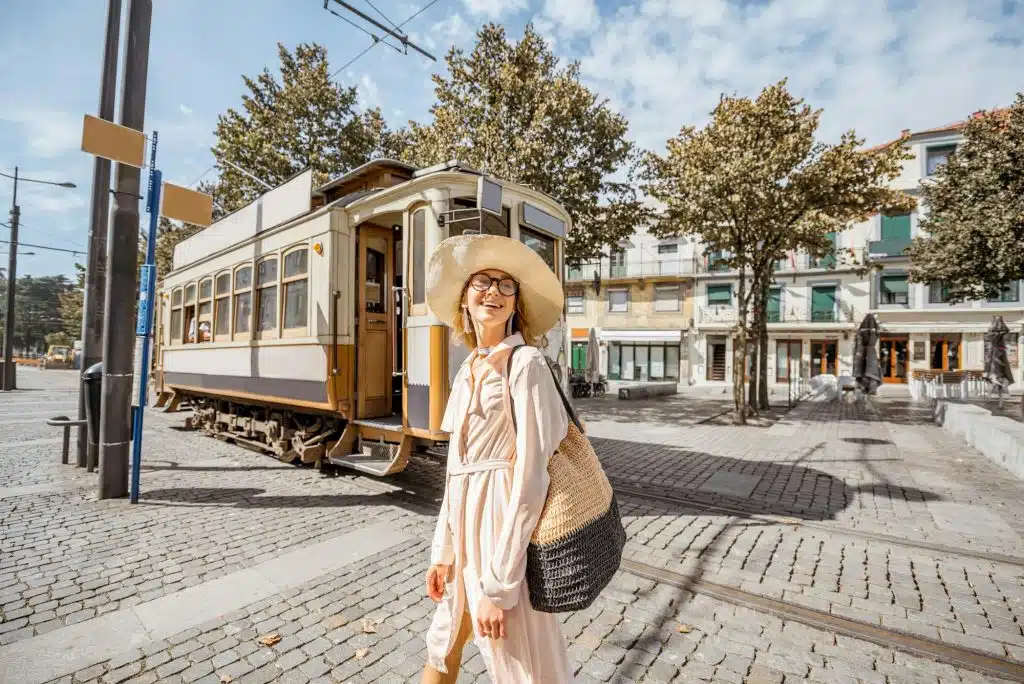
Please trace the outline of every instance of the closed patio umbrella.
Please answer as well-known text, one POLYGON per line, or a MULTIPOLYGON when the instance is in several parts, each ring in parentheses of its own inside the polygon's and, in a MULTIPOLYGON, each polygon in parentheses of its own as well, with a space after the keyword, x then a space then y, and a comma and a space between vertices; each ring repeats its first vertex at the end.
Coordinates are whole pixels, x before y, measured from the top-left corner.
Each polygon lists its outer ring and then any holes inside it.
POLYGON ((597 383, 600 379, 599 356, 599 350, 596 330, 590 327, 586 355, 585 378, 587 383, 597 383))
POLYGON ((878 325, 874 315, 869 313, 865 316, 856 333, 853 372, 854 377, 861 390, 868 394, 873 394, 881 383, 881 372, 876 349, 878 338, 878 325))
POLYGON ((1000 402, 1003 394, 1014 380, 1010 366, 1006 347, 1009 334, 1009 329, 1001 316, 995 315, 989 329, 985 334, 984 377, 987 381, 997 386, 1000 393, 1000 402))

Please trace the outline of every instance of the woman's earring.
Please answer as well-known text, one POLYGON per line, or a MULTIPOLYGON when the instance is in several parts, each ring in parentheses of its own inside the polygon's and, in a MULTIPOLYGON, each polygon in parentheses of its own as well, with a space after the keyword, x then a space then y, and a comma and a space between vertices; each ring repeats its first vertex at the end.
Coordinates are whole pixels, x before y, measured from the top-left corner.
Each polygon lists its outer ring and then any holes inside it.
POLYGON ((468 307, 463 307, 462 309, 463 327, 465 332, 469 332, 473 331, 472 322, 468 313, 468 307))

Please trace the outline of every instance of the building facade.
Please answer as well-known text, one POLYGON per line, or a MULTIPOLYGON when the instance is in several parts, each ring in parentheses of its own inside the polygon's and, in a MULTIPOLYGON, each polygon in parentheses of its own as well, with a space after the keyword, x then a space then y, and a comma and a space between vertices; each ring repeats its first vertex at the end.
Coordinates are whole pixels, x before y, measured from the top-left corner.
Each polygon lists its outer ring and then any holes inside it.
MULTIPOLYGON (((855 331, 867 313, 874 313, 880 325, 879 358, 886 383, 906 383, 914 370, 982 370, 984 363, 984 335, 995 315, 1001 315, 1012 332, 1008 351, 1016 382, 1023 383, 1021 359, 1024 355, 1024 280, 1007 284, 998 299, 950 305, 943 284, 909 283, 907 249, 927 208, 921 206, 906 215, 877 215, 832 236, 837 256, 815 259, 804 253, 790 253, 778 263, 768 307, 768 376, 770 382, 786 384, 791 377, 852 375, 855 331)), ((734 330, 738 317, 738 274, 723 264, 723 255, 709 252, 691 236, 663 241, 641 230, 609 258, 568 270, 566 280, 567 321, 573 336, 573 368, 584 368, 590 328, 598 333, 601 372, 612 382, 672 381, 684 385, 726 385, 732 383, 734 330)), ((962 141, 963 121, 909 135, 911 155, 892 185, 915 196, 962 141)))
POLYGON ((609 257, 568 269, 566 276, 566 298, 567 320, 572 336, 572 368, 581 371, 585 368, 587 347, 591 329, 595 329, 600 349, 600 371, 613 385, 623 382, 689 382, 686 338, 693 322, 692 295, 695 260, 692 241, 682 238, 660 240, 641 229, 609 257))

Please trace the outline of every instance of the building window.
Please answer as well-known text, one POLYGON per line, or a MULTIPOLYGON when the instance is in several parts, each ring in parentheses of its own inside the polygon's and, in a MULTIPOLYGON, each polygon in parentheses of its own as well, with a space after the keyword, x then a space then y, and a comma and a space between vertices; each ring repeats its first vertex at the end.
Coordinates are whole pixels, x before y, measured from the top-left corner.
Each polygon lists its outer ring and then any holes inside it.
POLYGON ((661 285, 655 286, 655 291, 654 310, 658 312, 675 312, 680 311, 681 287, 678 283, 674 285, 661 285))
POLYGON ((890 275, 879 277, 879 303, 882 305, 902 305, 906 306, 909 302, 909 292, 908 277, 905 275, 890 275))
POLYGON ((731 306, 732 302, 731 291, 731 284, 721 284, 717 285, 707 285, 707 297, 709 306, 731 306))
POLYGON ((881 220, 881 231, 880 236, 882 241, 891 240, 909 240, 911 236, 911 222, 909 213, 894 215, 882 215, 881 220))
POLYGON ((658 254, 663 255, 678 254, 678 243, 663 243, 658 245, 658 254))
POLYGON ((525 244, 542 257, 542 258, 551 270, 557 272, 556 268, 555 239, 526 228, 520 228, 520 241, 525 244))
POLYGON ((215 284, 214 319, 214 340, 230 337, 231 327, 230 309, 231 291, 231 273, 224 273, 217 276, 215 284))
POLYGON ((776 323, 781 322, 782 318, 781 313, 781 288, 770 288, 766 310, 766 320, 770 323, 776 323))
POLYGON ((836 286, 831 285, 829 286, 818 286, 812 287, 811 294, 811 322, 835 322, 837 319, 836 312, 837 290, 836 286))
POLYGON ((627 276, 626 259, 626 252, 623 250, 618 250, 611 253, 610 260, 610 278, 621 278, 627 276))
POLYGON ((987 299, 990 302, 1015 303, 1019 301, 1019 281, 1014 281, 1004 286, 999 296, 987 299))
POLYGON ((182 316, 183 290, 179 288, 172 291, 171 300, 171 309, 170 328, 171 342, 181 342, 183 330, 182 325, 182 316))
POLYGON ((278 274, 278 261, 276 256, 262 260, 257 264, 256 285, 257 304, 256 302, 257 320, 256 332, 261 333, 270 333, 277 330, 278 322, 277 316, 278 274))
POLYGON ((626 289, 608 289, 609 311, 616 313, 623 313, 628 312, 629 306, 629 291, 626 289))
POLYGON ((236 270, 234 276, 234 298, 233 302, 234 320, 234 334, 236 338, 241 334, 248 335, 251 331, 252 303, 252 266, 244 266, 236 270))
POLYGON ((609 347, 609 366, 608 379, 634 381, 678 381, 679 375, 680 346, 676 344, 650 343, 630 343, 610 342, 609 347))
POLYGON ((283 299, 284 303, 283 326, 285 330, 298 330, 304 332, 307 326, 308 308, 308 252, 306 248, 301 248, 285 254, 284 259, 283 284, 283 299))
POLYGON ((830 252, 821 257, 814 260, 812 264, 812 268, 834 268, 836 264, 836 258, 835 254, 836 248, 836 236, 835 232, 828 232, 825 237, 828 239, 832 246, 830 252))
POLYGON ((929 284, 928 293, 929 303, 936 304, 948 303, 950 296, 949 288, 942 282, 938 281, 929 284))
POLYGON ((931 336, 931 369, 947 371, 961 369, 961 338, 959 334, 931 336))
POLYGON ((575 294, 567 296, 567 313, 580 315, 584 313, 584 296, 581 294, 575 294))
POLYGON ((957 146, 955 145, 946 145, 927 148, 926 155, 926 172, 927 176, 932 176, 937 170, 941 166, 946 162, 951 154, 955 152, 957 146))
POLYGON ((728 271, 729 267, 727 261, 728 257, 725 252, 720 250, 709 253, 707 257, 708 269, 711 272, 721 272, 728 271))

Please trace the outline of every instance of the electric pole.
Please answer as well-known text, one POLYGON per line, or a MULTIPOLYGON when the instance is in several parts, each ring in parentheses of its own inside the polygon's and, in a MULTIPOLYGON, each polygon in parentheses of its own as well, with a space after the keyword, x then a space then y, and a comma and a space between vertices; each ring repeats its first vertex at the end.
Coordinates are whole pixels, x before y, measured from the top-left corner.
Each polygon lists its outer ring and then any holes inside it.
POLYGON ((3 391, 10 391, 15 389, 15 372, 13 358, 13 346, 15 311, 15 294, 17 283, 16 271, 18 234, 20 210, 17 204, 18 167, 14 167, 14 186, 12 204, 10 215, 10 249, 7 276, 6 306, 3 353, 3 380, 2 387, 3 391))
MULTIPOLYGON (((108 276, 105 285, 105 316, 103 330, 103 367, 100 430, 99 499, 126 497, 128 493, 131 412, 131 392, 133 383, 134 321, 135 298, 127 294, 136 292, 136 271, 139 228, 140 168, 117 163, 113 218, 108 232, 107 249, 108 276)), ((144 131, 144 121, 152 6, 152 0, 129 0, 126 47, 122 77, 121 126, 144 131)))
MULTIPOLYGON (((83 303, 81 373, 102 359, 106 256, 106 236, 109 219, 109 200, 111 161, 96 155, 94 166, 88 248, 83 303)), ((113 122, 115 117, 117 64, 122 0, 108 0, 107 20, 101 77, 98 117, 113 122)), ((98 465, 98 447, 90 447, 88 439, 88 428, 84 426, 78 429, 77 456, 77 467, 88 466, 90 473, 98 465)), ((78 418, 83 421, 86 417, 84 387, 80 382, 78 418)))

